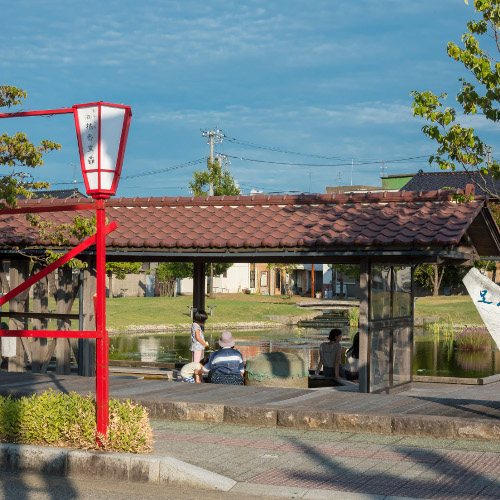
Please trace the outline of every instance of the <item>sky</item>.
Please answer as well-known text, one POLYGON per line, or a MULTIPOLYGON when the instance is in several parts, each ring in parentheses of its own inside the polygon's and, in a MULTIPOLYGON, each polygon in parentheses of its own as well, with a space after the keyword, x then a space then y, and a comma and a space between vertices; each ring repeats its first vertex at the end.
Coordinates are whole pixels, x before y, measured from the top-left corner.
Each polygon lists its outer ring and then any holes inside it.
MULTIPOLYGON (((202 130, 221 130, 224 136, 214 151, 228 156, 228 168, 245 195, 255 190, 267 193, 326 192, 326 186, 359 185, 381 186, 381 176, 432 170, 427 161, 436 147, 421 131, 423 122, 412 115, 410 91, 430 90, 435 93, 448 92, 449 105, 454 106, 459 77, 466 75, 461 65, 446 55, 446 43, 452 41, 458 43, 475 11, 462 0, 268 0, 227 1, 172 0, 88 0, 84 2, 69 0, 19 0, 2 4, 0 84, 18 86, 29 93, 22 106, 3 111, 57 109, 83 103, 101 101, 130 105, 133 113, 120 183, 116 196, 190 196, 189 184, 195 170, 205 169, 209 148, 202 130)), ((46 155, 44 167, 29 170, 37 180, 50 182, 52 189, 69 189, 75 185, 84 192, 73 117, 69 115, 1 119, 0 133, 26 132, 32 141, 49 139, 62 144, 62 150, 46 155)), ((462 124, 474 124, 487 140, 496 130, 479 120, 463 117, 462 124)))

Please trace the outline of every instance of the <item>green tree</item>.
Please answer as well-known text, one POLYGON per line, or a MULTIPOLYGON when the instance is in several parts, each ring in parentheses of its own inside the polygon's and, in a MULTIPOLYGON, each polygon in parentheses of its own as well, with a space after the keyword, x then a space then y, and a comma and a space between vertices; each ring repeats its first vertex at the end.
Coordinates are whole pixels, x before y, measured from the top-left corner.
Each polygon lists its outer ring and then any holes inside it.
POLYGON ((127 274, 138 274, 142 266, 142 262, 106 262, 106 272, 108 276, 109 296, 110 298, 114 296, 113 289, 113 278, 120 280, 125 280, 127 274))
MULTIPOLYGON (((11 167, 26 167, 35 168, 43 165, 43 155, 51 151, 61 149, 60 144, 47 140, 41 141, 38 147, 29 141, 26 134, 20 131, 11 136, 5 133, 0 136, 0 165, 11 167)), ((0 200, 0 208, 16 207, 16 197, 23 196, 29 198, 34 190, 45 189, 50 187, 49 183, 39 182, 26 182, 17 174, 5 174, 0 177, 0 200)), ((27 92, 16 87, 2 85, 0 89, 0 109, 20 105, 27 96, 27 92)))
POLYGON ((234 179, 228 171, 222 172, 222 167, 220 163, 216 161, 211 161, 209 157, 207 160, 207 170, 197 171, 193 172, 194 181, 189 183, 189 187, 192 189, 194 196, 207 196, 209 192, 209 187, 211 183, 213 186, 213 192, 215 196, 230 195, 237 195, 241 193, 240 189, 237 185, 234 179))
MULTIPOLYGON (((233 195, 237 195, 242 192, 228 171, 222 172, 222 165, 218 162, 207 158, 207 170, 193 172, 194 181, 189 183, 189 187, 192 189, 194 196, 207 196, 209 193, 209 187, 212 183, 214 196, 233 195)), ((208 275, 210 279, 210 295, 213 295, 213 276, 225 273, 232 265, 223 263, 215 264, 211 263, 209 267, 210 271, 208 275)))
POLYGON ((156 270, 156 277, 160 284, 160 295, 172 297, 175 296, 175 289, 176 279, 180 279, 193 276, 193 264, 188 262, 164 262, 159 264, 156 270))
MULTIPOLYGON (((460 77, 461 89, 455 97, 466 116, 481 113, 485 120, 496 122, 500 121, 500 62, 497 62, 500 54, 500 0, 474 0, 475 11, 480 15, 480 20, 472 20, 467 23, 467 32, 462 35, 463 48, 452 42, 448 43, 447 52, 450 57, 459 62, 470 72, 473 83, 460 77)), ((461 126, 456 120, 456 110, 450 107, 443 109, 443 102, 448 94, 436 95, 429 91, 421 92, 414 91, 410 94, 415 98, 412 106, 414 115, 422 117, 431 123, 422 128, 425 135, 437 142, 437 153, 429 158, 429 163, 445 170, 455 170, 459 165, 469 173, 478 172, 482 175, 491 174, 494 179, 500 179, 500 167, 497 161, 488 157, 488 147, 475 133, 473 128, 461 126)), ((480 187, 492 197, 500 200, 500 193, 488 188, 485 182, 480 182, 480 187)), ((458 200, 466 198, 457 196, 458 200)))

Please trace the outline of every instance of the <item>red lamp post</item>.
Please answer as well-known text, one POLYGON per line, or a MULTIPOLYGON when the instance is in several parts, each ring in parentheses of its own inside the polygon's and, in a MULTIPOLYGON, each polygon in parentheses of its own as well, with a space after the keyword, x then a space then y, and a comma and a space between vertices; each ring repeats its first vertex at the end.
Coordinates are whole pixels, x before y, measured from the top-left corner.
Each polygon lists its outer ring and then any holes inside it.
POLYGON ((73 109, 82 171, 87 194, 96 199, 96 263, 97 291, 95 301, 96 330, 101 336, 96 339, 96 390, 97 412, 97 433, 106 436, 109 420, 109 338, 106 329, 105 306, 105 266, 106 262, 105 247, 105 207, 104 200, 115 194, 120 176, 131 117, 131 107, 98 102, 88 104, 74 105, 73 109))
MULTIPOLYGON (((94 300, 96 323, 96 332, 68 332, 65 336, 69 335, 75 338, 96 338, 96 378, 97 434, 106 436, 109 422, 109 372, 108 368, 109 338, 106 329, 105 306, 105 268, 106 258, 105 235, 117 225, 112 223, 106 230, 105 225, 105 207, 104 200, 115 194, 120 176, 132 113, 129 106, 99 102, 94 102, 61 109, 0 114, 0 118, 62 114, 73 113, 75 121, 82 170, 87 194, 96 200, 96 264, 97 292, 94 300)), ((94 239, 90 238, 74 250, 0 299, 2 303, 24 290, 91 244, 94 239)), ((34 336, 32 331, 0 331, 0 336, 34 336)), ((61 332, 45 332, 49 335, 59 337, 61 332)), ((80 210, 89 208, 76 205, 72 208, 80 210)), ((28 211, 38 212, 45 211, 40 209, 29 209, 28 211)), ((15 209, 14 212, 25 212, 25 209, 15 209)), ((36 332, 36 336, 47 336, 40 332, 36 332)))

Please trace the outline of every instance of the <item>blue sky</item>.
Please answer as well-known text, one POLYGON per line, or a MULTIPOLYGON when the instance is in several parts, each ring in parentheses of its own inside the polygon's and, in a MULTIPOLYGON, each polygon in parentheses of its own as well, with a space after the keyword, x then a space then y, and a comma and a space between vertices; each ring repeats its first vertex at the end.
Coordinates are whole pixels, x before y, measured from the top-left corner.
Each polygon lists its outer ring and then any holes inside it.
MULTIPOLYGON (((433 144, 419 131, 423 123, 412 116, 410 90, 448 91, 452 106, 463 68, 446 55, 446 42, 459 42, 467 21, 475 12, 461 0, 327 0, 173 1, 89 0, 85 2, 20 0, 3 5, 0 70, 2 84, 19 86, 30 93, 22 109, 53 109, 87 102, 104 101, 131 105, 133 115, 118 196, 187 196, 194 171, 204 168, 209 148, 199 129, 220 129, 228 136, 215 150, 229 156, 229 168, 245 194, 256 188, 268 192, 325 192, 326 185, 353 184, 381 185, 382 165, 388 175, 430 170, 425 157, 433 153, 433 144)), ((50 181, 54 190, 72 187, 76 165, 77 186, 83 191, 73 119, 70 114, 51 117, 1 120, 0 132, 26 131, 32 140, 47 138, 60 142, 64 148, 47 156, 44 167, 33 171, 37 179, 50 181)), ((473 123, 487 136, 494 131, 467 117, 465 123, 473 123)))

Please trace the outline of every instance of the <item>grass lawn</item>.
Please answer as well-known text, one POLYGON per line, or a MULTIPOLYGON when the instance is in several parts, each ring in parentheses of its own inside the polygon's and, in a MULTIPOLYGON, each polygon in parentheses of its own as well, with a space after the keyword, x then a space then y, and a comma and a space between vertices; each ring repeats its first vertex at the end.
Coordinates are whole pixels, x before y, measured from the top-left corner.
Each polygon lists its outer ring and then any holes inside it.
MULTIPOLYGON (((146 298, 126 297, 107 299, 107 323, 109 328, 118 329, 125 329, 130 325, 178 325, 192 322, 187 305, 192 305, 192 296, 171 297, 150 297, 146 298)), ((212 323, 226 323, 268 321, 265 315, 301 315, 309 311, 297 308, 294 302, 308 300, 301 297, 295 297, 291 299, 284 299, 278 296, 271 296, 249 295, 241 294, 217 294, 212 298, 206 298, 205 305, 215 305, 214 316, 207 319, 207 327, 212 323)))
MULTIPOLYGON (((162 297, 124 297, 107 299, 106 303, 107 311, 107 328, 118 330, 125 330, 130 325, 179 325, 191 322, 187 306, 192 305, 192 296, 183 296, 174 298, 162 297)), ((207 320, 207 327, 212 323, 222 323, 227 324, 243 322, 251 322, 268 321, 267 315, 275 316, 300 315, 313 311, 296 307, 295 302, 313 299, 301 297, 293 297, 289 299, 284 299, 279 296, 269 296, 241 294, 215 294, 214 298, 206 298, 206 305, 216 305, 214 315, 207 320)), ((457 296, 423 297, 417 299, 415 315, 419 317, 439 316, 443 322, 452 322, 456 324, 483 324, 470 296, 457 296)), ((78 313, 78 300, 75 300, 72 312, 78 313)), ((78 321, 72 320, 72 329, 76 330, 78 326, 78 321)), ((56 328, 56 320, 49 322, 49 328, 56 328)), ((49 302, 49 309, 55 309, 55 303, 49 302)))
POLYGON ((450 296, 428 297, 422 297, 417 299, 416 304, 415 317, 439 316, 443 322, 450 322, 456 324, 473 324, 482 325, 483 322, 472 300, 469 295, 464 295, 460 296, 450 296))

